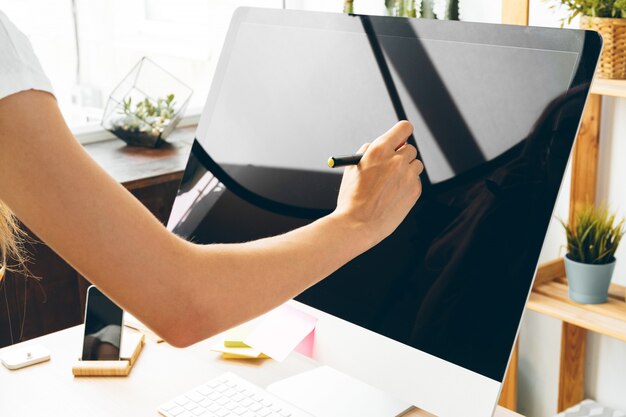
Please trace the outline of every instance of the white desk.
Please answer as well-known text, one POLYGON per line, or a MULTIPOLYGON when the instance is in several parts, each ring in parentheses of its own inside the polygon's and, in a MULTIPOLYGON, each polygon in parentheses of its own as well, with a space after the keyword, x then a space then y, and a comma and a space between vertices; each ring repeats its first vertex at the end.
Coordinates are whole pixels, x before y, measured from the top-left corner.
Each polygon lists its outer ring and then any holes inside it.
MULTIPOLYGON (((312 368, 317 365, 312 360, 294 353, 281 364, 272 360, 243 361, 221 360, 220 354, 209 350, 220 337, 209 339, 185 349, 176 349, 164 343, 159 344, 148 340, 129 377, 73 378, 70 368, 79 355, 82 341, 82 326, 77 326, 0 350, 0 354, 27 344, 37 343, 46 346, 51 352, 51 361, 12 372, 0 365, 0 417, 56 416, 88 416, 92 417, 107 416, 157 416, 156 407, 186 391, 226 371, 232 371, 262 387, 278 380, 312 368)), ((515 413, 499 408, 496 417, 520 417, 515 413)), ((415 410, 409 416, 428 416, 428 414, 415 410)))

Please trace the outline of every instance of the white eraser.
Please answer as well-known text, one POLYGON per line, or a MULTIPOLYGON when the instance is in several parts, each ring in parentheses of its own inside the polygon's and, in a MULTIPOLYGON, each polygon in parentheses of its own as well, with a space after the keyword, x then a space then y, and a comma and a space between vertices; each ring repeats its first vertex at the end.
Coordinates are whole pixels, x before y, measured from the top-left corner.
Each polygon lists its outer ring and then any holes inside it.
POLYGON ((40 345, 32 345, 10 351, 1 356, 0 360, 5 367, 11 370, 15 370, 46 361, 50 360, 50 353, 48 349, 40 345))

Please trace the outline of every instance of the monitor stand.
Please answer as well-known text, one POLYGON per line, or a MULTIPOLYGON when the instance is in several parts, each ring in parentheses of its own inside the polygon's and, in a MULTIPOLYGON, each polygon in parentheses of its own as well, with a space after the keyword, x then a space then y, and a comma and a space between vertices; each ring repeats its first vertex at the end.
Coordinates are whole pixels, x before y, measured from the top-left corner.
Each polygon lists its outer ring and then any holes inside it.
POLYGON ((271 393, 316 417, 394 417, 401 416, 414 407, 394 398, 382 391, 325 365, 312 370, 287 378, 270 385, 267 389, 271 393))

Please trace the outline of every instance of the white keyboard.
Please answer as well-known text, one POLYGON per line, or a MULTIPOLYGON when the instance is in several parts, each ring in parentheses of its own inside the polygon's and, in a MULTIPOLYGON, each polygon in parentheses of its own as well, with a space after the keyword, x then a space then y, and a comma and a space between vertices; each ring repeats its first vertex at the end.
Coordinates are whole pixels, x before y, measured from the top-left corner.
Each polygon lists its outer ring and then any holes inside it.
POLYGON ((311 415, 295 408, 266 391, 232 373, 225 373, 220 376, 194 388, 190 391, 158 407, 158 412, 165 417, 312 417, 311 415))

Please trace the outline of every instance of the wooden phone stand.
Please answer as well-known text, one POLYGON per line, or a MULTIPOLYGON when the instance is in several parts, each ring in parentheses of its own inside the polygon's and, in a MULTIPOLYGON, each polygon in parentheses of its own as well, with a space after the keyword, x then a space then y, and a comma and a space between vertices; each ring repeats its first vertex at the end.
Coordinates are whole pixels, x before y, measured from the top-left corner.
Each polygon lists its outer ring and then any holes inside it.
POLYGON ((72 372, 75 377, 92 376, 128 376, 142 349, 145 343, 145 334, 134 331, 125 330, 122 340, 122 345, 120 351, 120 360, 104 360, 98 361, 90 360, 88 361, 78 360, 72 368, 72 372))

